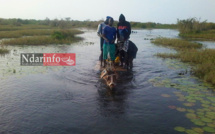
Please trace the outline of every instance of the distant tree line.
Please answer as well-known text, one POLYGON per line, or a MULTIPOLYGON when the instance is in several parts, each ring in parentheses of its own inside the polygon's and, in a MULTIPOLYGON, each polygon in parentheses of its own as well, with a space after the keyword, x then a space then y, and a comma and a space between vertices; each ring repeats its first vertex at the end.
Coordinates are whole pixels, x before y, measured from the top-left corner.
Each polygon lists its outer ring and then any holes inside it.
MULTIPOLYGON (((19 26, 31 24, 36 25, 45 25, 49 26, 62 28, 62 29, 70 27, 84 27, 93 28, 97 28, 98 24, 104 21, 104 20, 95 21, 87 20, 82 21, 74 20, 73 20, 69 17, 62 19, 56 19, 50 20, 52 19, 47 18, 43 20, 27 19, 15 19, 17 18, 11 19, 6 19, 0 18, 0 25, 10 25, 19 26)), ((132 28, 150 28, 148 29, 155 28, 177 28, 177 25, 175 24, 165 24, 150 22, 143 23, 139 22, 130 22, 132 28)), ((117 23, 117 20, 114 24, 115 27, 118 22, 117 23)))

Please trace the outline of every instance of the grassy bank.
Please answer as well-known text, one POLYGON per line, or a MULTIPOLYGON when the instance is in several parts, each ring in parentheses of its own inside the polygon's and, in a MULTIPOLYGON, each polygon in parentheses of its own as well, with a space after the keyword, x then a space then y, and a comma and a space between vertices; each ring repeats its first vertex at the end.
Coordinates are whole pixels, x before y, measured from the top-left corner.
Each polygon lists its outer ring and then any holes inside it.
POLYGON ((179 35, 184 38, 187 38, 197 40, 211 40, 215 41, 215 30, 207 30, 209 31, 205 31, 198 33, 180 33, 179 35))
POLYGON ((179 35, 182 37, 187 38, 192 38, 192 40, 200 40, 198 39, 205 40, 215 40, 215 24, 213 23, 207 23, 206 21, 202 21, 202 22, 199 20, 195 18, 188 18, 190 19, 182 20, 178 20, 177 25, 178 25, 178 29, 180 33, 179 35))
POLYGON ((33 37, 28 37, 20 38, 4 41, 3 40, 3 44, 8 45, 42 45, 57 44, 68 44, 76 42, 81 40, 83 38, 77 37, 69 38, 60 40, 52 38, 53 37, 47 36, 35 36, 33 37))
POLYGON ((45 25, 34 24, 30 24, 22 25, 18 26, 9 24, 7 25, 1 25, 0 23, 0 31, 10 31, 23 30, 38 29, 52 29, 53 27, 45 25))
POLYGON ((188 49, 193 49, 191 48, 197 49, 202 48, 202 44, 189 42, 184 40, 177 39, 163 38, 155 38, 157 39, 150 41, 153 43, 157 45, 161 45, 167 47, 168 47, 179 50, 188 49))
MULTIPOLYGON (((215 62, 215 50, 213 49, 199 49, 203 45, 197 44, 192 47, 186 47, 186 45, 182 45, 185 47, 181 47, 181 45, 178 50, 178 45, 180 45, 181 44, 175 45, 177 44, 177 40, 175 43, 171 41, 174 39, 170 39, 166 38, 163 40, 162 41, 158 38, 159 39, 154 39, 156 40, 152 42, 157 42, 154 44, 165 46, 171 46, 171 48, 173 48, 177 50, 177 52, 176 54, 172 54, 162 53, 157 54, 157 56, 164 58, 175 58, 179 59, 183 62, 189 63, 194 67, 192 68, 195 75, 200 78, 207 82, 211 83, 211 84, 215 85, 215 66, 214 68, 215 62), (174 44, 169 44, 168 42, 172 42, 174 44), (196 47, 196 45, 199 45, 199 47, 196 47), (165 45, 168 44, 170 45, 165 45), (176 45, 177 47, 175 47, 176 45)), ((193 44, 193 43, 186 41, 182 41, 185 42, 188 46, 189 44, 192 46, 193 44)))
MULTIPOLYGON (((27 29, 25 30, 8 31, 0 31, 0 38, 17 38, 25 36, 37 36, 50 35, 54 32, 60 30, 58 29, 27 29)), ((82 33, 81 31, 77 30, 70 30, 70 32, 72 32, 74 34, 78 34, 82 33)))
POLYGON ((22 37, 9 40, 6 40, 2 41, 2 44, 7 45, 39 45, 56 44, 67 44, 76 42, 81 40, 82 38, 74 36, 83 32, 79 31, 80 30, 60 30, 54 31, 56 30, 51 30, 47 32, 48 31, 39 30, 34 32, 30 32, 33 30, 30 31, 25 32, 27 33, 21 31, 20 33, 22 33, 31 37, 22 37), (40 36, 42 35, 48 35, 46 36, 40 36), (39 36, 34 36, 36 35, 41 35, 39 36))
POLYGON ((37 29, 31 29, 29 30, 25 30, 9 31, 0 31, 0 38, 18 38, 24 36, 34 36, 45 35, 49 35, 55 30, 51 30, 37 29))
POLYGON ((9 50, 1 48, 0 49, 0 54, 4 54, 9 53, 9 50))

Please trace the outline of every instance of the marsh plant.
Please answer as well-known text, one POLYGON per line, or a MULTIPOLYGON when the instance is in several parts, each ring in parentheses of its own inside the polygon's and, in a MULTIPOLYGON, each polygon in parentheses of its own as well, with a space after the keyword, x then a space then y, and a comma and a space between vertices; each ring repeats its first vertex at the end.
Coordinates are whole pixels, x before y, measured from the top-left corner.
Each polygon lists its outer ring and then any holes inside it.
POLYGON ((182 37, 189 38, 201 39, 208 40, 215 40, 215 24, 213 23, 207 23, 207 21, 206 20, 201 22, 200 19, 192 18, 184 20, 179 20, 178 18, 177 23, 178 27, 180 34, 178 34, 182 37))
POLYGON ((0 48, 0 54, 4 54, 9 53, 9 50, 2 48, 0 48))
MULTIPOLYGON (((83 33, 82 31, 76 30, 58 30, 46 33, 49 35, 43 35, 43 33, 40 34, 42 35, 36 36, 29 36, 7 40, 2 41, 2 44, 9 45, 40 45, 57 44, 67 44, 79 41, 83 38, 77 37, 74 35, 83 33)), ((44 34, 46 34, 45 32, 44 34)))
POLYGON ((184 20, 179 20, 178 18, 177 22, 179 30, 181 34, 188 33, 198 33, 202 31, 207 30, 206 23, 206 21, 201 22, 200 19, 198 20, 195 18, 191 18, 184 20))
POLYGON ((192 69, 195 75, 200 78, 207 82, 211 83, 211 84, 215 85, 215 66, 214 68, 215 62, 215 50, 213 49, 200 49, 202 48, 202 44, 190 42, 188 41, 177 39, 162 38, 158 38, 151 42, 157 45, 165 46, 166 47, 170 47, 178 51, 174 54, 170 53, 160 53, 156 55, 163 58, 175 58, 179 59, 183 62, 189 63, 192 65, 192 69))

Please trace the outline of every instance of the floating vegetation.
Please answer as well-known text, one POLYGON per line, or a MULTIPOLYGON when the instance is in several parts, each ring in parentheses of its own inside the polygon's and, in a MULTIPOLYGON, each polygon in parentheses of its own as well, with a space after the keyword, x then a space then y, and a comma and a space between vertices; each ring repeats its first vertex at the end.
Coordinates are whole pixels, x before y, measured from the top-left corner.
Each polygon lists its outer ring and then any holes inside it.
POLYGON ((167 94, 161 94, 162 97, 166 97, 166 98, 171 96, 167 94))
POLYGON ((196 127, 195 127, 191 129, 198 133, 203 133, 205 131, 203 129, 196 127))
POLYGON ((199 120, 195 120, 197 121, 193 121, 194 124, 198 126, 203 126, 207 125, 203 122, 199 120))
POLYGON ((177 126, 179 127, 175 127, 174 130, 181 132, 185 132, 185 128, 183 127, 177 126))
POLYGON ((177 107, 176 110, 181 112, 185 112, 187 110, 185 108, 177 107))
POLYGON ((178 107, 171 105, 167 107, 171 108, 169 109, 176 109, 178 107))
MULTIPOLYGON (((215 131, 215 99, 213 91, 211 85, 199 84, 197 84, 189 80, 189 78, 185 78, 183 77, 174 79, 170 79, 159 77, 154 78, 156 79, 151 79, 150 82, 154 85, 160 86, 161 87, 165 87, 169 86, 175 90, 177 90, 178 91, 173 91, 173 93, 178 101, 181 101, 182 105, 182 108, 181 106, 169 105, 168 108, 176 111, 185 113, 185 117, 191 121, 196 127, 188 128, 186 128, 182 126, 178 126, 173 129, 180 132, 183 132, 193 134, 197 133, 197 134, 206 132, 209 133, 214 133, 215 131), (189 107, 193 107, 190 110, 189 107), (170 85, 175 85, 171 87, 170 85)), ((160 96, 167 97, 171 97, 167 94, 164 93, 160 96)))
POLYGON ((197 114, 192 113, 187 113, 186 116, 187 118, 192 119, 196 119, 199 118, 195 115, 197 114))
POLYGON ((210 123, 214 121, 212 119, 203 117, 202 119, 201 117, 201 121, 208 123, 210 123))
POLYGON ((203 127, 203 130, 207 132, 215 132, 215 129, 211 127, 203 127))
POLYGON ((184 131, 188 134, 199 134, 197 132, 191 129, 187 129, 184 131))
POLYGON ((191 107, 195 105, 195 103, 185 103, 182 105, 189 107, 191 107))
POLYGON ((193 113, 196 111, 192 109, 187 109, 188 112, 193 113))

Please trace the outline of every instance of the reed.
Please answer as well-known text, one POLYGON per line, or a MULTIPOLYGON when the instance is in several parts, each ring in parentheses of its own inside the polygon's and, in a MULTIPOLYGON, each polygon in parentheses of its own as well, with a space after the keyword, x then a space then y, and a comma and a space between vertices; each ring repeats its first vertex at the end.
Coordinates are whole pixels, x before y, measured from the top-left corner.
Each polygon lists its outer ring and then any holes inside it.
POLYGON ((0 25, 0 31, 13 31, 20 30, 35 29, 52 29, 53 27, 45 25, 39 25, 29 24, 27 25, 23 25, 19 26, 13 25, 0 25))
POLYGON ((49 30, 51 31, 45 30, 34 30, 34 32, 33 33, 31 29, 29 33, 29 31, 22 31, 21 33, 28 37, 22 37, 9 40, 4 40, 3 39, 2 44, 9 45, 39 45, 56 44, 65 44, 72 43, 78 41, 79 41, 83 38, 77 37, 75 35, 83 33, 82 31, 76 30, 57 30, 59 31, 53 30, 49 30), (61 37, 60 39, 54 36, 57 35, 54 33, 59 33, 61 37), (45 36, 43 35, 47 35, 48 36, 45 36))
POLYGON ((200 22, 202 21, 195 19, 197 18, 189 18, 191 19, 182 20, 178 20, 177 24, 178 26, 179 32, 180 32, 179 36, 186 38, 191 38, 197 40, 201 39, 206 40, 215 40, 215 34, 214 30, 215 28, 215 24, 213 23, 207 23, 206 21, 200 22))
POLYGON ((2 43, 6 45, 42 45, 57 44, 68 44, 76 42, 81 40, 83 38, 79 37, 75 37, 63 39, 61 40, 55 39, 50 36, 34 36, 32 37, 27 37, 19 38, 8 40, 3 41, 2 43))
POLYGON ((157 39, 150 41, 153 43, 157 45, 160 45, 168 47, 179 50, 182 49, 189 49, 193 48, 197 49, 202 48, 202 44, 198 43, 191 42, 184 40, 179 39, 163 38, 155 38, 157 39))
MULTIPOLYGON (((184 48, 182 49, 176 49, 179 47, 172 47, 177 50, 178 50, 176 54, 160 53, 159 53, 155 55, 164 58, 175 58, 179 59, 183 62, 185 62, 191 64, 192 66, 193 71, 196 76, 211 84, 215 85, 215 66, 214 68, 215 62, 215 50, 213 49, 199 49, 199 47, 193 47, 189 48, 185 46, 187 45, 183 45, 184 48)), ((165 45, 169 43, 160 42, 159 45, 165 46, 169 46, 170 45, 165 45)), ((177 42, 176 42, 172 44, 177 44, 177 42)), ((172 39, 168 39, 171 40, 172 43, 172 39)), ((177 45, 172 45, 175 46, 177 45)), ((188 42, 187 40, 186 42, 188 42)))
POLYGON ((190 39, 191 38, 195 40, 213 40, 214 42, 215 38, 215 34, 214 30, 208 30, 210 31, 206 31, 199 33, 190 33, 182 34, 180 33, 179 35, 184 38, 189 38, 190 39))
MULTIPOLYGON (((58 31, 60 29, 29 29, 27 30, 8 31, 0 31, 0 38, 18 38, 24 36, 36 36, 51 35, 54 31, 58 31)), ((68 31, 74 35, 75 34, 81 34, 82 32, 78 30, 66 30, 68 31)))
POLYGON ((2 48, 0 48, 0 54, 4 54, 9 53, 9 50, 2 48))

